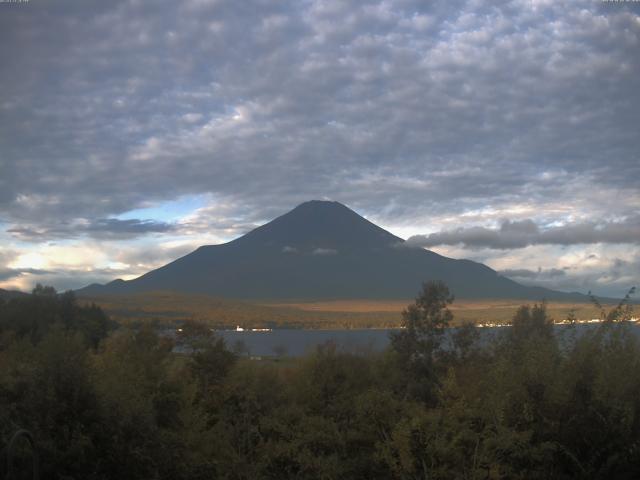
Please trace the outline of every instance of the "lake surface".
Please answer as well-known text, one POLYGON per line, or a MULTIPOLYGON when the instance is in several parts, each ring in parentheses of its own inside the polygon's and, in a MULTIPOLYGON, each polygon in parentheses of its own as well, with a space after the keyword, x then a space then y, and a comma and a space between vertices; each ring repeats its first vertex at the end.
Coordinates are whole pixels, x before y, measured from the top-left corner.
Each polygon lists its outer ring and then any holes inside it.
POLYGON ((389 332, 394 330, 384 329, 338 330, 275 329, 268 332, 238 331, 217 331, 216 333, 224 338, 229 348, 233 349, 238 342, 243 342, 251 356, 271 356, 275 355, 300 356, 314 350, 317 346, 330 342, 334 342, 340 350, 351 352, 382 351, 389 343, 389 332))
MULTIPOLYGON (((273 356, 277 355, 292 356, 301 356, 314 350, 317 346, 330 342, 334 342, 339 350, 354 353, 372 351, 381 351, 389 345, 389 333, 398 330, 392 329, 317 330, 290 329, 276 329, 266 332, 222 330, 215 332, 225 339, 228 347, 232 349, 241 341, 251 356, 273 356)), ((597 328, 599 324, 578 324, 572 327, 568 325, 555 325, 554 329, 561 340, 570 338, 571 327, 577 334, 597 328)), ((481 340, 485 342, 511 327, 486 327, 479 329, 481 340)), ((636 324, 628 325, 640 337, 640 327, 636 324)), ((445 338, 449 337, 456 329, 452 328, 447 330, 445 338)))

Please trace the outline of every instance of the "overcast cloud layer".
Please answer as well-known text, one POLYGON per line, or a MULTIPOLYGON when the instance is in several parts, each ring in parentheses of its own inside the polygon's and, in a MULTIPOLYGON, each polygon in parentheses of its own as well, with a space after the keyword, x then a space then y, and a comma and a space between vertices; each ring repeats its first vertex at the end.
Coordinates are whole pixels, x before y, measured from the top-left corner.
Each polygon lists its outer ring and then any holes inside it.
POLYGON ((426 235, 420 235, 412 236, 407 240, 409 244, 429 248, 441 245, 455 245, 460 244, 471 249, 478 248, 507 249, 522 248, 532 245, 567 245, 609 243, 619 243, 640 244, 640 217, 630 217, 625 221, 596 223, 592 222, 574 222, 560 226, 551 226, 542 230, 532 219, 517 221, 504 220, 496 229, 477 226, 468 228, 462 227, 449 231, 443 231, 426 235))
POLYGON ((445 254, 483 261, 519 281, 565 289, 620 294, 639 282, 640 140, 640 4, 590 1, 296 1, 183 0, 179 1, 30 0, 26 3, 0 3, 0 287, 28 288, 39 280, 63 289, 118 277, 131 278, 201 244, 226 241, 310 198, 328 198, 341 201, 397 234, 445 254))

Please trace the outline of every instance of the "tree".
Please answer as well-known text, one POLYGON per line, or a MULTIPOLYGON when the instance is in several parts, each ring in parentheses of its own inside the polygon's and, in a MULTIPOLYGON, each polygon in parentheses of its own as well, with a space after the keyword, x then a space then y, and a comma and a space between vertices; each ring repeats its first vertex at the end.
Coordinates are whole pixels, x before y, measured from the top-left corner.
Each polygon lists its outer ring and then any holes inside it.
MULTIPOLYGON (((96 404, 96 397, 92 382, 90 359, 81 334, 65 332, 60 324, 51 329, 36 347, 27 341, 15 342, 0 359, 1 368, 0 381, 0 448, 3 435, 11 434, 20 428, 27 429, 33 436, 37 444, 42 467, 42 478, 88 478, 84 474, 92 468, 97 452, 90 433, 98 420, 99 410, 96 404)), ((3 468, 0 464, 0 476, 3 468)))
POLYGON ((480 335, 474 323, 470 322, 465 322, 462 326, 458 327, 452 335, 453 356, 458 362, 463 362, 469 359, 476 351, 480 335))
POLYGON ((54 287, 50 286, 43 286, 42 284, 38 283, 34 289, 32 290, 32 294, 35 296, 48 297, 54 297, 58 294, 54 287))
POLYGON ((554 337, 553 328, 553 319, 548 316, 546 308, 546 302, 539 304, 534 304, 533 307, 526 305, 521 305, 516 312, 512 320, 512 327, 509 332, 512 341, 519 343, 526 341, 534 337, 539 337, 545 339, 551 339, 554 337))
POLYGON ((441 281, 431 281, 423 284, 422 290, 416 299, 414 304, 408 306, 402 313, 402 330, 391 334, 391 345, 396 354, 401 366, 407 374, 406 382, 408 394, 429 402, 436 399, 435 390, 438 384, 436 372, 436 361, 441 351, 443 335, 453 317, 452 313, 447 307, 453 302, 454 298, 446 284, 441 281))
POLYGON ((616 307, 607 312, 595 296, 590 291, 588 294, 593 304, 600 312, 600 320, 609 323, 620 321, 628 320, 632 317, 633 309, 631 302, 631 297, 635 294, 636 288, 635 286, 629 289, 624 298, 620 300, 616 307))
POLYGON ((217 389, 231 370, 238 358, 235 353, 227 349, 226 344, 223 338, 218 338, 211 338, 207 344, 193 353, 190 358, 189 363, 189 367, 197 381, 200 389, 201 395, 205 398, 210 394, 210 390, 217 389))
POLYGON ((79 305, 73 291, 68 291, 59 295, 54 288, 38 284, 31 295, 12 299, 8 302, 0 304, 0 335, 4 332, 19 339, 25 337, 35 344, 41 341, 54 325, 58 324, 67 332, 71 333, 80 332, 89 346, 95 349, 103 339, 107 337, 109 331, 115 328, 116 324, 107 317, 100 307, 94 304, 86 305, 79 305))

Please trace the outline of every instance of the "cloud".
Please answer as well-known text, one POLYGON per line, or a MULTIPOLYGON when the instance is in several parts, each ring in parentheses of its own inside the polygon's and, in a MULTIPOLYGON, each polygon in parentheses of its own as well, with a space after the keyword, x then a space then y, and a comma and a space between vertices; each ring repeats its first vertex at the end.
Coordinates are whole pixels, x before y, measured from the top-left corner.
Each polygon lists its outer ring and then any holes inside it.
POLYGON ((613 297, 622 297, 631 286, 640 285, 640 244, 600 244, 559 246, 542 244, 507 250, 499 250, 486 248, 466 249, 460 246, 441 246, 433 248, 437 253, 456 258, 467 258, 488 265, 499 273, 523 284, 545 287, 563 291, 594 292, 599 295, 613 297))
POLYGON ((603 255, 596 258, 579 254, 565 263, 562 268, 513 269, 502 269, 499 273, 521 283, 529 285, 536 285, 558 290, 587 292, 592 291, 599 295, 621 298, 631 286, 638 286, 638 280, 640 276, 640 249, 629 255, 629 259, 621 259, 617 257, 603 255))
POLYGON ((104 218, 92 221, 85 219, 76 219, 70 222, 50 223, 42 223, 38 225, 18 225, 8 228, 6 232, 23 241, 38 242, 59 238, 69 239, 84 236, 106 240, 113 239, 133 238, 151 233, 167 233, 175 229, 175 225, 164 222, 152 220, 104 218))
POLYGON ((185 240, 166 240, 159 242, 155 239, 140 238, 136 240, 124 239, 109 241, 79 239, 73 242, 63 241, 44 244, 34 244, 21 251, 0 248, 0 288, 10 288, 28 291, 37 283, 52 285, 59 290, 80 288, 90 283, 104 283, 117 278, 131 279, 176 259, 196 249, 203 242, 196 238, 185 240))
POLYGON ((50 274, 56 273, 50 271, 38 269, 28 268, 18 269, 4 268, 0 268, 0 281, 14 280, 25 275, 34 275, 36 276, 50 274))
POLYGON ((50 274, 55 273, 48 270, 28 267, 13 267, 9 266, 19 257, 19 252, 0 249, 0 282, 16 281, 25 277, 26 277, 50 274))
POLYGON ((590 238, 615 238, 613 219, 630 217, 638 211, 640 93, 636 85, 640 72, 640 14, 633 4, 593 2, 467 1, 366 0, 358 3, 321 0, 276 2, 220 0, 145 3, 131 0, 73 2, 67 0, 3 5, 0 21, 0 145, 0 241, 32 243, 73 239, 114 241, 185 236, 217 242, 228 240, 308 199, 329 197, 347 204, 377 223, 413 232, 440 230, 454 237, 461 227, 470 244, 506 248, 546 237, 556 245, 567 245, 573 237, 590 238), (160 217, 123 223, 112 220, 150 203, 167 202, 189 195, 206 195, 212 202, 190 218, 170 222, 160 217), (540 232, 496 232, 486 226, 501 218, 534 222, 540 232), (550 230, 564 224, 581 225, 586 231, 555 230, 553 239, 550 230))
POLYGON ((543 270, 539 267, 538 270, 518 269, 508 269, 497 272, 502 275, 508 277, 515 279, 534 279, 538 280, 542 278, 553 278, 562 277, 566 276, 566 270, 559 269, 553 268, 547 270, 543 270))
POLYGON ((110 218, 111 219, 101 219, 92 223, 87 227, 87 231, 91 234, 105 234, 115 236, 133 236, 142 235, 148 233, 162 233, 171 231, 174 227, 168 223, 151 220, 146 220, 132 219, 122 220, 110 218))
POLYGON ((0 108, 3 148, 0 213, 14 223, 40 226, 50 219, 109 218, 149 201, 169 200, 185 194, 212 193, 234 205, 236 214, 252 210, 265 219, 269 210, 283 211, 304 200, 329 196, 369 212, 387 211, 395 219, 465 211, 481 202, 492 206, 526 200, 544 208, 564 202, 602 214, 612 198, 620 198, 620 210, 629 211, 639 197, 633 178, 640 177, 636 126, 640 103, 635 81, 640 73, 638 15, 631 6, 606 7, 590 1, 542 5, 522 0, 496 5, 492 2, 400 2, 368 1, 356 6, 347 2, 252 2, 245 8, 232 1, 161 2, 153 7, 136 2, 40 2, 4 8, 0 22, 3 99, 0 108))
POLYGON ((15 289, 27 292, 31 290, 36 284, 51 285, 55 286, 56 290, 61 291, 71 290, 94 283, 105 283, 122 276, 130 277, 127 275, 123 275, 123 270, 105 268, 103 269, 93 269, 89 271, 83 268, 79 269, 72 268, 56 271, 24 272, 18 275, 14 275, 7 278, 0 278, 3 283, 3 288, 10 289, 15 289))
POLYGON ((130 274, 142 274, 151 269, 161 266, 185 255, 193 251, 201 245, 196 238, 188 241, 174 243, 170 242, 164 242, 159 244, 155 242, 143 242, 136 246, 127 245, 126 248, 116 247, 113 252, 109 252, 109 257, 113 258, 115 262, 128 266, 124 273, 130 274))
POLYGON ((504 220, 499 227, 495 229, 477 226, 434 233, 427 235, 418 235, 410 237, 407 241, 408 245, 427 247, 432 247, 440 245, 455 245, 460 244, 467 248, 481 248, 504 249, 522 248, 532 245, 548 244, 553 245, 567 245, 605 243, 621 243, 640 244, 640 217, 632 217, 622 221, 597 223, 593 222, 578 222, 571 224, 541 228, 531 219, 519 221, 504 220))
MULTIPOLYGON (((227 241, 246 233, 273 218, 269 217, 261 218, 262 211, 250 211, 239 213, 234 203, 215 198, 210 200, 206 206, 201 207, 179 220, 175 226, 175 232, 184 235, 215 235, 221 241, 227 241)), ((271 215, 275 216, 284 212, 278 212, 271 215)))
POLYGON ((317 248, 312 251, 312 255, 335 255, 339 252, 337 250, 328 248, 317 248))

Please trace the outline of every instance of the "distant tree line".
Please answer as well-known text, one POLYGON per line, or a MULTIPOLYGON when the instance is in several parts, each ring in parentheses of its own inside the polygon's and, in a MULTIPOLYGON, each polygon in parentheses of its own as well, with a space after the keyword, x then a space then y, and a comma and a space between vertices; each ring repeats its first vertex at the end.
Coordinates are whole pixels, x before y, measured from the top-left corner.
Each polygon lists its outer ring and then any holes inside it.
MULTIPOLYGON (((623 321, 628 310, 583 333, 569 327, 567 337, 556 336, 544 304, 520 307, 510 327, 484 342, 473 325, 464 326, 449 337, 443 334, 453 317, 448 307, 454 299, 444 283, 426 283, 415 302, 403 312, 404 329, 393 335, 390 347, 382 353, 350 354, 327 343, 305 358, 276 362, 255 362, 237 355, 207 329, 194 323, 184 327, 182 340, 193 344, 193 355, 176 355, 171 340, 159 337, 151 327, 115 329, 98 307, 79 307, 71 294, 59 294, 46 287, 38 287, 31 297, 0 303, 0 449, 17 429, 28 429, 36 440, 43 478, 64 479, 617 479, 640 479, 640 346, 631 326, 623 321)), ((17 454, 22 478, 30 478, 27 448, 17 454)))

